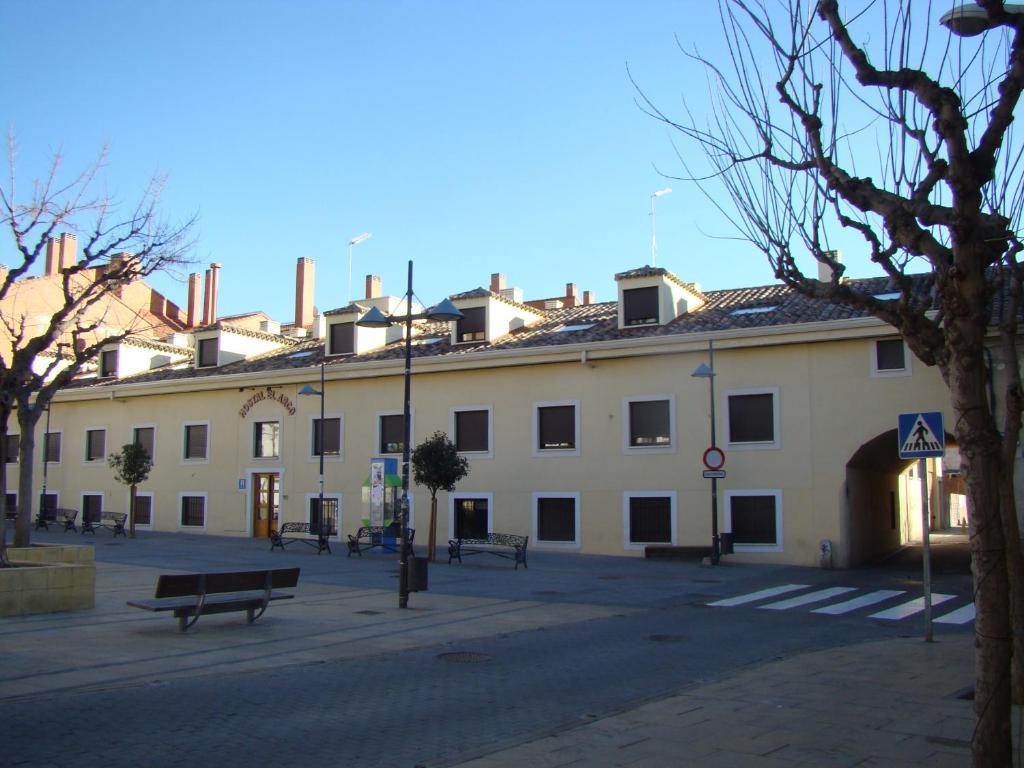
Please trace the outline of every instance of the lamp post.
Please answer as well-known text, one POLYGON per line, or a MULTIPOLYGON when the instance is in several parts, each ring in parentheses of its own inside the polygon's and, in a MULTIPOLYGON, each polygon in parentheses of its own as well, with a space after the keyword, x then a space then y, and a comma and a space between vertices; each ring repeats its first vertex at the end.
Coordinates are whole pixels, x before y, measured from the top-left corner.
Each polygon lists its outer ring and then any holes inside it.
POLYGON ((408 561, 407 557, 408 539, 407 532, 409 505, 409 479, 411 428, 410 420, 411 404, 411 351, 412 321, 418 319, 427 319, 444 322, 457 321, 464 316, 447 298, 424 313, 412 314, 413 290, 413 261, 408 261, 408 277, 404 317, 386 316, 378 307, 373 307, 357 321, 357 325, 373 328, 385 328, 401 322, 405 327, 404 364, 404 381, 402 491, 399 516, 400 542, 399 608, 408 608, 408 561))
POLYGON ((325 360, 322 358, 320 366, 320 391, 307 384, 299 390, 298 395, 315 395, 320 397, 320 415, 318 432, 319 442, 318 448, 319 460, 318 524, 319 536, 323 537, 324 519, 324 452, 325 406, 325 360))
POLYGON ((46 408, 46 422, 44 435, 43 470, 39 512, 39 519, 43 521, 44 517, 43 513, 45 506, 47 491, 48 459, 49 451, 50 419, 50 413, 51 403, 48 402, 46 408))
POLYGON ((348 290, 347 301, 352 302, 352 297, 351 289, 352 281, 352 253, 353 247, 371 238, 373 234, 367 232, 356 236, 348 241, 348 290))
MULTIPOLYGON (((715 375, 713 353, 713 342, 709 339, 708 346, 709 362, 700 364, 690 376, 697 378, 708 378, 710 390, 710 426, 711 448, 717 448, 716 435, 714 382, 715 375)), ((711 476, 711 512, 712 534, 712 550, 711 561, 712 565, 717 565, 720 558, 720 542, 718 524, 718 517, 717 476, 711 476)))
POLYGON ((656 266, 657 252, 656 237, 655 214, 655 199, 673 192, 671 188, 667 187, 653 193, 650 197, 651 203, 651 213, 650 213, 652 228, 652 239, 651 243, 652 261, 652 266, 656 266))
MULTIPOLYGON (((998 22, 993 21, 986 10, 974 3, 967 3, 953 8, 940 17, 940 24, 948 28, 952 33, 962 37, 977 36, 997 26, 998 22)), ((1011 17, 1024 15, 1024 5, 1016 4, 1005 4, 1002 10, 1006 15, 1011 17)))

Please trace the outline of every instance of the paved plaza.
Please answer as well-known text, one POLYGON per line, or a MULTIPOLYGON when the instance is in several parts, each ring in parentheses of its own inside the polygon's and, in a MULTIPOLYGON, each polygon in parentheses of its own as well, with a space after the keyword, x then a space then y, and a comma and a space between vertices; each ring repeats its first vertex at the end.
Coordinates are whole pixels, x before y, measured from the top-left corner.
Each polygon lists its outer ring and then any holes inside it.
MULTIPOLYGON (((91 611, 0 619, 0 693, 5 725, 5 766, 295 765, 300 766, 621 766, 877 766, 968 765, 973 705, 961 695, 973 682, 973 638, 971 621, 935 625, 936 643, 923 643, 919 616, 891 622, 873 618, 884 591, 899 605, 920 593, 920 575, 898 562, 889 568, 849 571, 725 564, 712 570, 694 561, 663 561, 534 552, 526 570, 484 554, 449 567, 444 560, 430 566, 430 591, 411 594, 409 610, 398 609, 396 560, 391 554, 346 558, 340 541, 329 556, 295 543, 282 554, 255 540, 143 532, 130 542, 103 531, 93 537, 42 531, 35 540, 94 544, 97 564, 97 606, 91 611), (127 608, 126 600, 150 597, 159 573, 262 568, 297 565, 302 571, 295 599, 275 602, 255 624, 247 625, 242 614, 205 616, 183 635, 171 616, 127 608), (787 584, 800 606, 778 611, 768 603, 736 598, 787 584), (817 612, 825 593, 845 602, 876 600, 867 608, 837 613, 817 612)), ((940 546, 935 592, 950 595, 947 605, 964 617, 971 601, 970 580, 959 567, 943 568, 940 546)))

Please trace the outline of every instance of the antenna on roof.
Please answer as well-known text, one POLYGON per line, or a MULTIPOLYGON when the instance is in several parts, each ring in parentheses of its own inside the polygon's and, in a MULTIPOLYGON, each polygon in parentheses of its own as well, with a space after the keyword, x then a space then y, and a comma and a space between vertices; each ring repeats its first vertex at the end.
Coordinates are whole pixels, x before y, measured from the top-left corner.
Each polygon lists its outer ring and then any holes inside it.
POLYGON ((651 201, 651 213, 650 213, 652 229, 651 249, 652 255, 652 261, 651 266, 657 266, 657 248, 656 239, 655 216, 655 199, 673 192, 671 188, 667 187, 653 193, 650 197, 651 201))

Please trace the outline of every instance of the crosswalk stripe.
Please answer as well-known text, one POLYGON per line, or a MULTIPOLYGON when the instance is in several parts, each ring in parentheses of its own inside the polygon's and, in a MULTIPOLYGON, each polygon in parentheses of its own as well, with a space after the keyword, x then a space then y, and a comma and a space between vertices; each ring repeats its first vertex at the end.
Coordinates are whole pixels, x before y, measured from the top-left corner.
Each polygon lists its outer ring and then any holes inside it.
POLYGON ((975 603, 971 603, 933 620, 935 623, 963 625, 975 619, 975 603))
POLYGON ((709 606, 720 607, 730 607, 773 597, 798 590, 807 588, 810 585, 802 584, 786 584, 780 586, 717 601, 708 603, 709 606))
POLYGON ((813 610, 812 612, 831 615, 840 615, 884 601, 905 593, 903 590, 879 590, 856 598, 813 610))
POLYGON ((784 610, 829 599, 836 596, 856 590, 852 587, 832 587, 776 602, 760 606, 761 609, 776 610, 784 610))
MULTIPOLYGON (((924 610, 924 596, 915 599, 886 610, 870 615, 869 618, 889 620, 899 620, 920 612, 924 610)), ((954 598, 954 595, 933 593, 931 602, 933 606, 940 604, 954 598)))

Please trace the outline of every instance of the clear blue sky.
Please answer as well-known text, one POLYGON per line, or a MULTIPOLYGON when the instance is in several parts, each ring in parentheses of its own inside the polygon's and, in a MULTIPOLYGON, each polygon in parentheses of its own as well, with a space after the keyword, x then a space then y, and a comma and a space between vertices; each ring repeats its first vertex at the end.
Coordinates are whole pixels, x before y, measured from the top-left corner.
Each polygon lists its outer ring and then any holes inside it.
MULTIPOLYGON (((174 219, 199 212, 197 272, 212 260, 222 263, 219 315, 262 309, 284 322, 292 319, 295 259, 310 256, 317 264, 316 304, 326 310, 346 303, 347 239, 368 230, 374 237, 354 250, 353 291, 359 296, 366 273, 381 274, 386 293, 403 293, 407 258, 415 260, 417 295, 429 305, 449 294, 487 285, 490 273, 501 271, 530 298, 559 295, 569 281, 605 300, 615 298, 614 273, 650 263, 650 193, 670 184, 675 192, 657 200, 658 264, 708 290, 774 282, 765 259, 744 244, 720 239, 732 230, 692 186, 659 175, 681 172, 670 131, 638 110, 626 67, 659 105, 677 114, 683 96, 701 103, 705 87, 699 70, 684 59, 675 41, 713 50, 721 36, 715 3, 646 0, 361 2, 137 2, 8 0, 0 6, 0 71, 5 72, 0 124, 15 131, 20 148, 19 174, 24 182, 40 174, 53 151, 64 150, 67 168, 80 168, 105 144, 111 149, 104 183, 118 199, 132 200, 153 172, 169 175, 163 210, 174 219)), ((160 278, 154 282, 180 304, 185 301, 185 284, 160 278)), ((861 254, 846 252, 850 275, 873 274, 861 254)))

